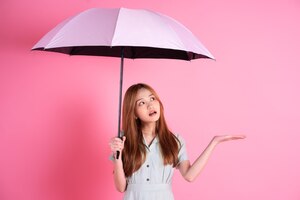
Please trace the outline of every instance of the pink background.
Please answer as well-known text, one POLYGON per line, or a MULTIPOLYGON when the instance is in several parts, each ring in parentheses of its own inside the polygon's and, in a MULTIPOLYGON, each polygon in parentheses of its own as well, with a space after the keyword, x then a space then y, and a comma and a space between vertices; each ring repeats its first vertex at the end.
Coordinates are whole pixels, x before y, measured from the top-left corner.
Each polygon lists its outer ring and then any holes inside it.
POLYGON ((225 1, 171 0, 130 1, 62 0, 35 1, 1 0, 0 62, 0 200, 110 200, 121 199, 122 195, 114 189, 112 174, 112 165, 108 159, 110 152, 108 144, 109 139, 117 133, 118 84, 120 60, 116 58, 77 56, 43 52, 30 52, 31 47, 46 33, 65 18, 92 7, 110 7, 145 8, 160 12, 175 18, 189 28, 216 57, 216 61, 202 59, 189 62, 174 60, 125 60, 124 89, 136 82, 146 82, 156 89, 164 103, 168 122, 173 131, 181 134, 186 140, 190 159, 194 161, 215 134, 244 134, 248 136, 246 140, 223 143, 217 147, 204 171, 194 183, 185 182, 176 170, 173 187, 176 199, 207 200, 229 199, 236 200, 270 199, 275 200, 300 200, 300 174, 300 128, 299 124, 300 114, 300 78, 300 38, 300 2, 296 0, 251 1, 229 0, 225 1))

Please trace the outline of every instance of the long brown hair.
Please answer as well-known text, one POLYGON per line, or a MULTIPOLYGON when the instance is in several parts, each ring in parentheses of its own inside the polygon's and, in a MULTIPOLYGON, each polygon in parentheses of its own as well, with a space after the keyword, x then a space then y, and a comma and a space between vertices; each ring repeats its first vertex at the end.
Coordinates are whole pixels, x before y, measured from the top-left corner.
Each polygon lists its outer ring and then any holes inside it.
POLYGON ((136 102, 135 102, 138 91, 143 88, 149 90, 155 97, 158 101, 160 105, 160 117, 156 124, 156 132, 158 137, 161 153, 164 161, 164 165, 171 164, 174 168, 178 162, 179 142, 177 138, 169 129, 166 123, 164 115, 164 110, 163 105, 154 89, 148 85, 143 83, 139 83, 129 87, 125 94, 123 102, 122 124, 122 128, 124 132, 124 136, 126 136, 126 140, 122 154, 122 158, 125 175, 127 177, 131 176, 134 172, 138 170, 145 161, 146 155, 146 148, 143 142, 143 137, 141 129, 141 121, 135 118, 135 110, 136 102))

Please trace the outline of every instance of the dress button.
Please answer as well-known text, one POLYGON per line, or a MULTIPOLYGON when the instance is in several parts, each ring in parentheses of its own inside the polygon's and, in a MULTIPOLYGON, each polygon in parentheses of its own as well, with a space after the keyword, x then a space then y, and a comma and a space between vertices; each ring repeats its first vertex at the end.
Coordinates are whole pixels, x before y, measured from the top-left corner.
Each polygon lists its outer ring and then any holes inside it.
POLYGON ((149 167, 149 165, 146 166, 149 167))
POLYGON ((147 181, 149 181, 149 178, 147 178, 147 181))

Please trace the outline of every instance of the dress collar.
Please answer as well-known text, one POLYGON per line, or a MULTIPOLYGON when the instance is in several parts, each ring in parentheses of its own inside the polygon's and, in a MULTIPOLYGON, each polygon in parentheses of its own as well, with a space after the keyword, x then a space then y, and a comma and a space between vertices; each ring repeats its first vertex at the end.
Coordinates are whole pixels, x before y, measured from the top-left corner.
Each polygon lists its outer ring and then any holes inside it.
POLYGON ((148 146, 144 137, 144 134, 143 136, 143 142, 146 147, 149 148, 153 145, 157 143, 158 143, 158 136, 156 135, 153 139, 151 143, 148 145, 150 146, 148 146))

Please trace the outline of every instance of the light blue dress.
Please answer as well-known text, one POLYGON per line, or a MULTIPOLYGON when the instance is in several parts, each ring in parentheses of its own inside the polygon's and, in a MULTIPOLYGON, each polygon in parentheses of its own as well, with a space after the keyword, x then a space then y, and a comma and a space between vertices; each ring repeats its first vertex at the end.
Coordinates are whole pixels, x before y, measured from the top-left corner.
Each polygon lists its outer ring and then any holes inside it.
MULTIPOLYGON (((133 173, 132 176, 127 178, 127 188, 124 195, 124 200, 174 200, 171 184, 174 171, 173 165, 164 165, 162 157, 160 151, 158 137, 155 137, 150 146, 146 146, 147 154, 146 159, 144 163, 139 170, 133 173)), ((180 142, 180 148, 178 157, 179 163, 185 160, 188 160, 184 139, 178 135, 176 135, 180 142)))

